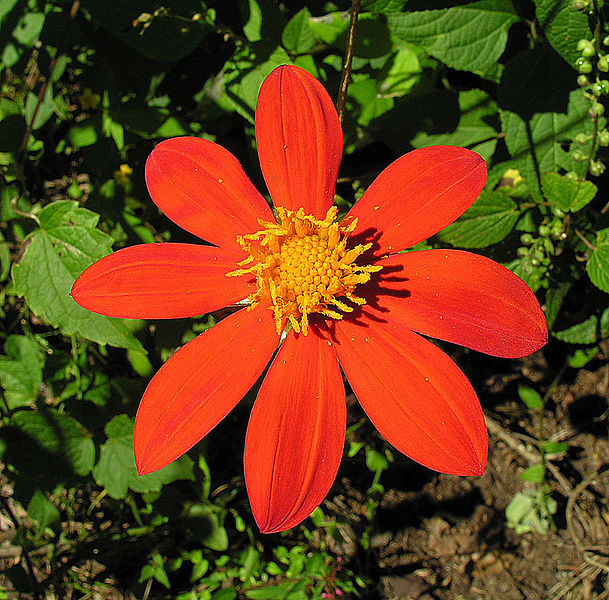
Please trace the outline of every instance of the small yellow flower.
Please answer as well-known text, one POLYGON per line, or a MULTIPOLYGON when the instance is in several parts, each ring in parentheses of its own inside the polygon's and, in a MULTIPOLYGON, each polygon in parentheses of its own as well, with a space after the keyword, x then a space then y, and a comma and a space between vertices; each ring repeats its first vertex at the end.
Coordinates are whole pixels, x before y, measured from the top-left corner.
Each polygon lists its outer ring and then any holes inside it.
POLYGON ((130 183, 130 177, 133 173, 133 169, 127 164, 121 164, 118 170, 114 171, 114 178, 117 184, 122 187, 127 187, 130 183))

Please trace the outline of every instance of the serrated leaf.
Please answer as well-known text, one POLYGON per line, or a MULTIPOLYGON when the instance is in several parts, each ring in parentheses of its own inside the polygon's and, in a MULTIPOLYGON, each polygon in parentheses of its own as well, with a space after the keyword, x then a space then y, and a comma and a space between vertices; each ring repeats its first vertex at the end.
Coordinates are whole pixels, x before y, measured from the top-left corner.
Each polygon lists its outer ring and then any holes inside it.
POLYGON ((566 212, 576 212, 582 209, 595 198, 597 191, 596 185, 589 181, 574 181, 557 173, 551 172, 542 174, 542 186, 543 192, 547 200, 554 206, 566 212))
POLYGON ((282 44, 287 51, 293 54, 298 54, 305 53, 312 49, 316 42, 315 34, 310 26, 311 13, 306 6, 293 16, 284 28, 282 35, 282 44))
POLYGON ((518 388, 518 393, 520 398, 529 409, 534 410, 538 410, 543 408, 544 404, 543 399, 538 392, 529 386, 519 385, 518 388))
POLYGON ((592 34, 588 22, 588 18, 584 11, 578 11, 571 0, 533 0, 536 6, 536 16, 541 29, 552 46, 564 59, 569 65, 573 65, 579 54, 577 47, 578 41, 583 38, 590 39, 592 34))
POLYGON ((497 142, 497 131, 487 123, 489 117, 496 114, 497 106, 486 93, 479 90, 468 90, 460 93, 458 99, 460 111, 459 123, 453 131, 431 135, 424 132, 419 133, 412 141, 412 145, 417 148, 433 145, 453 145, 465 147, 480 153, 489 163, 495 150, 497 142))
POLYGON ((456 221, 438 234, 439 239, 458 247, 469 248, 482 248, 497 243, 506 237, 513 229, 518 219, 519 215, 517 204, 506 195, 500 192, 483 191, 481 195, 467 211, 456 221))
POLYGON ((599 319, 596 315, 592 315, 583 321, 566 329, 554 333, 555 338, 568 343, 581 344, 592 344, 609 336, 609 309, 605 309, 601 316, 599 325, 599 319))
POLYGON ((93 466, 95 454, 95 447, 90 435, 77 420, 50 409, 43 412, 23 411, 16 413, 11 420, 11 425, 17 427, 38 443, 45 451, 66 462, 76 475, 85 476, 90 472, 93 466))
POLYGON ((593 284, 603 291, 609 293, 609 227, 597 232, 594 245, 595 249, 590 252, 588 261, 586 265, 586 269, 593 284))
POLYGON ((588 133, 591 121, 588 115, 590 103, 584 98, 582 89, 578 89, 570 93, 567 114, 547 112, 535 114, 529 121, 525 121, 514 112, 500 110, 500 116, 507 146, 513 159, 512 166, 518 170, 524 178, 529 190, 537 201, 543 201, 538 175, 548 172, 557 171, 562 168, 569 170, 574 168, 569 156, 561 147, 562 142, 572 139, 580 132, 588 133))
POLYGON ((103 486, 111 497, 117 499, 125 498, 129 489, 142 493, 161 490, 162 486, 179 479, 193 479, 193 461, 185 455, 159 471, 139 477, 136 468, 133 447, 133 420, 124 413, 115 417, 106 425, 105 430, 108 440, 101 446, 99 460, 93 470, 93 476, 98 485, 103 486))
POLYGON ((7 338, 5 345, 6 356, 0 357, 0 384, 4 390, 5 401, 11 409, 24 406, 35 400, 42 381, 43 356, 37 344, 26 336, 12 335, 7 338))
POLYGON ((12 273, 16 292, 25 297, 32 311, 55 327, 60 328, 64 335, 78 334, 97 343, 142 350, 141 344, 129 332, 121 320, 104 317, 85 310, 76 304, 69 294, 74 280, 90 264, 109 253, 113 241, 111 237, 94 228, 100 216, 79 206, 76 201, 59 201, 46 206, 39 214, 40 226, 27 240, 24 253, 20 261, 13 266, 12 273))
POLYGON ((429 10, 387 15, 387 21, 392 34, 402 41, 416 44, 424 48, 428 53, 454 69, 478 72, 484 72, 495 65, 505 49, 508 32, 512 24, 519 20, 510 2, 500 0, 488 1, 484 0, 465 5, 439 10, 429 10))
POLYGON ((525 119, 530 119, 534 113, 551 112, 566 113, 567 109, 570 91, 576 86, 576 72, 559 57, 554 50, 547 46, 540 45, 532 49, 528 49, 515 55, 506 64, 502 74, 498 90, 498 102, 502 108, 518 114, 525 119))

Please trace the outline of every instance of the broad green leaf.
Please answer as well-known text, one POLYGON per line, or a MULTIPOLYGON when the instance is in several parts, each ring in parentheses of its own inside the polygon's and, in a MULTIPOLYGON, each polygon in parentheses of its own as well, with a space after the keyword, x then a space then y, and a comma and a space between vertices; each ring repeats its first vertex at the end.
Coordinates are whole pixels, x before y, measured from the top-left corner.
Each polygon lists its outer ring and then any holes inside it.
POLYGON ((90 117, 72 126, 68 132, 67 136, 70 144, 76 148, 80 148, 90 146, 96 143, 101 129, 101 119, 98 117, 90 117))
POLYGON ((141 108, 125 106, 119 110, 111 112, 111 118, 113 123, 122 125, 126 129, 135 133, 144 138, 155 138, 172 137, 188 135, 189 131, 183 126, 175 116, 172 116, 169 110, 164 108, 154 108, 142 106, 141 108))
POLYGON ((310 26, 311 12, 305 7, 295 14, 286 25, 282 34, 282 45, 290 54, 299 54, 308 52, 313 48, 316 42, 316 38, 310 26))
POLYGON ((53 326, 61 329, 64 335, 79 334, 98 343, 141 350, 141 344, 130 334, 122 321, 94 314, 79 307, 69 295, 74 280, 87 266, 110 252, 113 239, 95 227, 100 216, 80 206, 74 201, 59 201, 46 206, 39 214, 40 226, 27 240, 24 253, 20 261, 13 266, 12 274, 16 292, 24 296, 33 312, 47 321, 53 326))
POLYGON ((362 10, 378 13, 388 14, 389 13, 400 12, 408 0, 364 0, 362 3, 362 10))
POLYGON ((561 60, 554 50, 547 46, 540 45, 532 49, 528 49, 515 55, 506 64, 502 74, 499 87, 497 92, 499 105, 504 109, 516 113, 525 119, 529 119, 536 113, 549 112, 566 113, 568 104, 570 91, 576 87, 576 71, 561 60))
POLYGON ((429 54, 455 69, 483 73, 495 65, 505 49, 509 28, 519 19, 511 3, 506 0, 484 0, 463 5, 439 10, 428 10, 387 15, 388 26, 393 35, 403 41, 416 44, 424 48, 429 54))
POLYGON ((75 419, 50 409, 43 412, 21 411, 15 414, 11 421, 11 425, 17 427, 36 441, 44 450, 53 455, 59 460, 66 461, 74 473, 81 476, 85 476, 92 470, 95 454, 95 447, 90 435, 75 419))
POLYGON ((407 93, 416 83, 422 70, 418 57, 415 51, 407 46, 398 51, 392 59, 391 66, 385 77, 379 87, 379 93, 384 96, 401 96, 407 93))
POLYGON ((532 388, 528 386, 522 385, 518 385, 518 393, 520 398, 530 410, 538 410, 543 408, 544 404, 543 399, 537 391, 532 388))
POLYGON ((348 92, 347 106, 351 115, 355 118, 360 126, 365 127, 374 119, 389 111, 394 106, 394 101, 390 98, 380 97, 377 90, 377 85, 374 79, 367 76, 355 76, 353 81, 349 87, 348 92))
POLYGON ((98 485, 103 486, 111 497, 117 499, 125 498, 129 489, 142 493, 160 490, 163 485, 179 479, 193 479, 193 461, 185 455, 159 471, 139 477, 136 468, 133 447, 133 420, 124 413, 113 418, 105 427, 105 432, 108 439, 101 447, 99 460, 93 470, 93 476, 98 485))
POLYGON ((554 333, 555 338, 568 343, 581 344, 593 344, 604 338, 609 337, 609 309, 605 309, 601 315, 600 320, 596 315, 592 315, 583 321, 566 329, 554 333))
POLYGON ((551 205, 556 207, 566 212, 576 212, 580 210, 590 203, 595 198, 597 191, 597 187, 591 182, 586 180, 582 181, 575 181, 554 172, 542 174, 542 187, 544 195, 551 205))
POLYGON ((552 46, 564 59, 569 65, 573 66, 575 61, 580 54, 577 49, 577 42, 582 38, 590 39, 591 33, 587 16, 584 11, 578 11, 574 6, 572 0, 533 0, 536 6, 536 15, 541 29, 552 46))
POLYGON ((28 11, 24 13, 18 22, 12 33, 13 38, 22 46, 31 47, 38 41, 45 21, 45 14, 41 12, 28 11))
POLYGON ((439 239, 454 246, 466 248, 482 248, 496 243, 502 240, 512 231, 518 219, 519 215, 517 204, 510 198, 501 192, 483 191, 481 195, 467 211, 455 222, 443 230, 438 235, 439 239))
POLYGON ((453 131, 437 134, 419 133, 412 141, 412 145, 417 148, 433 145, 453 145, 466 147, 482 155, 489 163, 497 145, 497 131, 488 124, 488 120, 496 114, 497 108, 496 104, 486 93, 479 90, 468 90, 460 93, 458 99, 460 111, 459 123, 453 131))
POLYGON ((588 133, 592 124, 588 114, 590 103, 583 96, 583 91, 579 88, 570 94, 567 114, 547 112, 535 114, 530 120, 524 121, 521 117, 510 111, 500 111, 501 121, 508 149, 513 159, 512 166, 519 170, 535 199, 539 201, 543 199, 538 177, 544 173, 561 169, 571 170, 574 166, 568 154, 561 147, 561 143, 574 138, 579 132, 588 133))
POLYGON ((324 42, 330 45, 334 44, 339 37, 346 31, 349 23, 349 16, 347 12, 334 12, 318 17, 312 17, 310 23, 310 27, 314 34, 324 42))
POLYGON ((602 290, 609 293, 609 228, 605 228, 597 232, 594 244, 595 249, 590 252, 588 261, 586 267, 589 276, 593 284, 602 290))
POLYGON ((4 390, 5 399, 10 409, 25 406, 35 400, 42 380, 43 355, 35 342, 25 336, 17 335, 12 335, 7 338, 5 345, 6 356, 0 356, 0 384, 4 390))
POLYGON ((568 356, 568 363, 571 368, 578 369, 582 368, 595 358, 599 351, 598 345, 596 347, 584 349, 578 349, 572 354, 568 356))

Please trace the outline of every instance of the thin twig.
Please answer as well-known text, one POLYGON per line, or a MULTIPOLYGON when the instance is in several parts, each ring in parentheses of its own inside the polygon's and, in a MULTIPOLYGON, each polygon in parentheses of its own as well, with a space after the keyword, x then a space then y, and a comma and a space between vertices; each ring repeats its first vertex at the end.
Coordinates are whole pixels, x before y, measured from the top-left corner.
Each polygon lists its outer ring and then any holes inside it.
POLYGON ((360 6, 360 0, 352 0, 351 12, 350 17, 347 45, 337 104, 337 110, 340 121, 342 124, 344 116, 347 93, 351 75, 354 50, 355 35, 360 6))
POLYGON ((576 500, 583 492, 594 480, 598 475, 597 471, 585 477, 572 491, 569 495, 567 502, 565 514, 567 526, 567 529, 579 553, 583 552, 583 546, 579 538, 576 534, 573 519, 573 511, 576 505, 576 500))
POLYGON ((59 58, 62 54, 70 25, 79 10, 80 4, 80 0, 75 0, 72 5, 70 12, 70 20, 65 28, 62 39, 55 55, 51 62, 48 76, 43 85, 38 95, 37 102, 33 112, 32 117, 27 127, 22 144, 21 150, 25 151, 32 133, 36 119, 50 82, 51 82, 54 71, 59 58))

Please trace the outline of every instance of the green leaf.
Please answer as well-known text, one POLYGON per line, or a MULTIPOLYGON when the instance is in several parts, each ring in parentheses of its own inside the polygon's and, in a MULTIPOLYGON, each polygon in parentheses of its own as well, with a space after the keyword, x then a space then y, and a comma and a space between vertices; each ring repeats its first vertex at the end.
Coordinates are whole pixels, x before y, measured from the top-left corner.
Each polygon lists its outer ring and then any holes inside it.
POLYGON ((536 483, 542 483, 545 477, 545 468, 541 464, 530 467, 526 469, 520 474, 520 478, 524 481, 536 483))
POLYGON ((592 347, 594 348, 581 349, 577 349, 572 355, 568 356, 568 363, 571 368, 578 369, 582 368, 595 358, 599 351, 599 347, 592 347))
POLYGON ((385 470, 388 466, 388 462, 385 456, 377 451, 370 447, 366 447, 366 465, 369 470, 376 473, 377 472, 385 470))
POLYGON ((80 148, 90 146, 97 142, 101 127, 101 120, 99 116, 88 118, 71 127, 67 135, 70 144, 76 148, 80 148))
POLYGON ((349 18, 348 13, 342 12, 335 12, 317 17, 312 17, 310 23, 310 27, 314 34, 324 42, 330 45, 334 44, 337 40, 347 29, 349 22, 349 18))
POLYGON ((68 466, 78 475, 85 476, 90 472, 93 466, 95 454, 95 447, 90 435, 77 420, 50 409, 43 412, 21 411, 15 414, 11 421, 11 425, 19 428, 37 442, 42 448, 62 461, 66 461, 68 466))
POLYGON ((33 312, 47 321, 53 326, 61 329, 64 335, 79 334, 98 343, 141 350, 141 344, 129 332, 121 320, 104 317, 87 311, 76 304, 69 294, 74 280, 87 266, 110 252, 113 239, 96 228, 99 215, 81 207, 74 201, 59 201, 46 206, 39 214, 40 226, 27 240, 24 253, 20 261, 13 266, 12 273, 16 292, 24 296, 33 312))
POLYGON ((105 427, 105 432, 108 439, 101 447, 99 460, 93 470, 93 476, 98 485, 103 486, 111 497, 117 499, 125 498, 129 489, 141 493, 159 491, 164 485, 180 479, 193 479, 193 461, 185 455, 159 471, 139 477, 136 468, 133 447, 133 420, 124 413, 113 418, 105 427))
POLYGON ((295 14, 286 25, 282 34, 282 44, 289 53, 296 54, 301 54, 310 51, 314 46, 316 42, 316 38, 310 26, 311 12, 305 7, 295 14))
POLYGON ((509 29, 518 19, 511 3, 506 0, 484 0, 463 5, 439 10, 429 10, 387 15, 388 26, 393 35, 403 41, 416 44, 424 48, 429 54, 455 69, 483 73, 495 66, 505 48, 509 29))
POLYGON ((61 516, 58 510, 42 491, 37 490, 32 497, 27 507, 28 517, 37 521, 40 529, 39 535, 41 535, 43 530, 48 527, 60 522, 61 516))
POLYGON ((569 445, 565 442, 544 441, 539 444, 540 450, 546 454, 555 454, 562 453, 568 451, 569 445))
POLYGON ((550 43, 569 65, 573 65, 580 53, 577 49, 577 44, 580 39, 591 39, 591 33, 587 16, 584 11, 577 10, 574 6, 572 0, 533 0, 536 6, 536 16, 542 30, 550 43))
POLYGON ((568 343, 581 344, 591 344, 596 343, 601 339, 609 337, 609 309, 605 309, 600 318, 600 326, 599 319, 596 315, 592 315, 583 321, 566 329, 554 333, 555 338, 568 343))
POLYGON ((583 96, 583 90, 579 89, 570 93, 567 114, 548 112, 536 114, 526 123, 518 114, 507 111, 500 111, 501 122, 509 152, 513 158, 512 166, 520 171, 525 180, 529 190, 537 201, 543 201, 539 178, 544 173, 558 170, 562 168, 570 171, 573 167, 570 157, 561 147, 565 139, 573 139, 579 132, 588 133, 591 121, 588 115, 590 104, 583 96))
POLYGON ((439 239, 458 247, 469 248, 482 248, 496 243, 502 240, 512 231, 519 217, 518 207, 513 200, 501 192, 483 191, 481 195, 467 211, 455 222, 443 230, 438 235, 439 239))
POLYGON ((20 149, 24 139, 26 131, 26 122, 22 115, 15 114, 5 116, 0 122, 0 152, 15 152, 20 149))
POLYGON ((502 74, 498 91, 498 102, 502 108, 518 114, 525 119, 530 119, 534 113, 550 112, 565 113, 567 109, 570 91, 576 87, 576 71, 568 65, 549 47, 541 45, 518 53, 507 62, 502 74))
POLYGON ((597 232, 594 245, 595 249, 590 252, 586 268, 592 283, 602 290, 609 293, 609 228, 605 228, 597 232))
POLYGON ((468 90, 460 93, 458 98, 460 113, 458 125, 452 131, 437 134, 419 133, 412 141, 412 145, 417 148, 433 145, 453 145, 466 147, 481 154, 489 163, 495 150, 497 142, 497 131, 488 124, 488 120, 496 114, 497 106, 486 93, 479 90, 468 90))
POLYGON ((597 191, 597 187, 591 181, 574 181, 557 173, 550 172, 542 174, 542 186, 543 192, 547 200, 554 206, 566 212, 576 212, 580 210, 590 203, 595 198, 597 191))
MULTIPOLYGON (((33 130, 37 130, 45 124, 53 114, 55 110, 55 105, 53 95, 52 85, 49 85, 46 90, 43 98, 39 106, 32 128, 33 130)), ((26 99, 25 110, 25 117, 27 124, 32 123, 35 110, 38 105, 38 96, 31 92, 29 92, 26 99)))
POLYGON ((390 68, 379 87, 379 93, 383 95, 396 96, 401 96, 407 93, 416 83, 422 70, 417 54, 411 47, 404 47, 393 56, 390 68))
POLYGON ((206 546, 217 551, 225 551, 228 547, 228 536, 226 530, 222 524, 215 509, 211 505, 198 503, 187 506, 184 513, 181 517, 186 526, 192 533, 194 538, 198 539, 206 546))
POLYGON ((538 392, 529 386, 519 385, 518 388, 518 393, 520 398, 529 409, 534 410, 538 410, 543 408, 544 404, 543 399, 538 392))
POLYGON ((35 342, 24 336, 12 335, 7 338, 5 345, 6 356, 0 356, 0 384, 4 389, 5 399, 10 409, 25 406, 35 400, 42 380, 43 355, 35 342))

